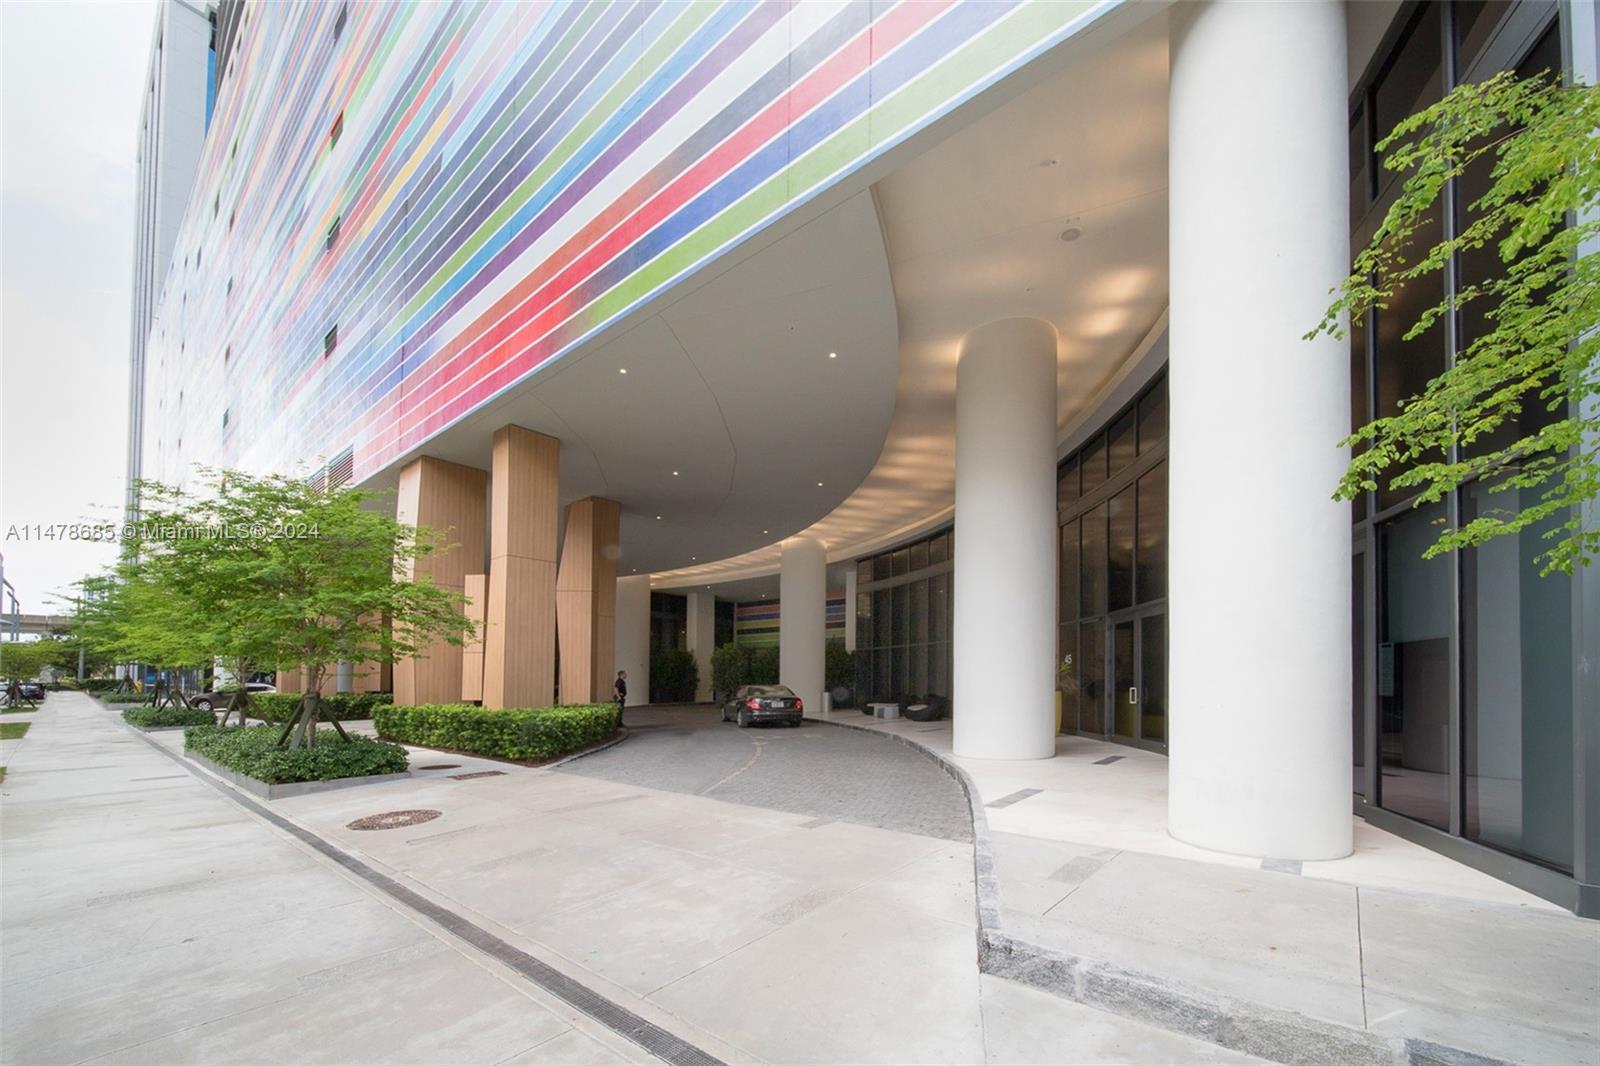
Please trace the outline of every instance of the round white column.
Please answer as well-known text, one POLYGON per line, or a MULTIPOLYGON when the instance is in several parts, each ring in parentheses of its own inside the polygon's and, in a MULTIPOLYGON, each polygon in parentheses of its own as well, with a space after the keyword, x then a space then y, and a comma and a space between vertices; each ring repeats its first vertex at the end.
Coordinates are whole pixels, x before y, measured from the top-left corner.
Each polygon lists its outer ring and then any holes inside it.
POLYGON ((615 640, 615 669, 627 672, 628 693, 626 707, 649 703, 650 617, 650 579, 648 575, 618 577, 616 597, 615 640))
POLYGON ((1170 614, 1169 831, 1180 840, 1230 853, 1304 860, 1334 859, 1351 852, 1350 514, 1330 497, 1347 458, 1337 444, 1349 431, 1348 345, 1326 339, 1304 342, 1349 266, 1346 43, 1343 5, 1335 0, 1279 3, 1213 2, 1177 5, 1172 12, 1169 127, 1170 237, 1170 614))
POLYGON ((963 341, 957 375, 953 669, 954 750, 957 755, 993 759, 1034 759, 1054 756, 1054 656, 1056 640, 1057 524, 1055 467, 1057 335, 1050 322, 1018 317, 991 323, 974 330, 963 341))
POLYGON ((335 693, 353 693, 354 668, 352 663, 348 661, 340 661, 335 664, 335 693))
POLYGON ((780 656, 779 680, 801 697, 808 712, 821 712, 824 685, 826 572, 825 552, 821 541, 797 536, 783 542, 781 558, 779 620, 780 656))

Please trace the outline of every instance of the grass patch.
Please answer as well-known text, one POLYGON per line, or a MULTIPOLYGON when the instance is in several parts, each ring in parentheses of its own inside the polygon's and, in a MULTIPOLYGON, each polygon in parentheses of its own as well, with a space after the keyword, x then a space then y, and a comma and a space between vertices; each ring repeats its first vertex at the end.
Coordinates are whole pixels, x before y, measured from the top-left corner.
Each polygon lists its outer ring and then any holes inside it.
POLYGON ((333 729, 318 730, 316 747, 308 749, 276 748, 276 741, 282 730, 274 726, 230 727, 203 725, 185 729, 185 748, 227 768, 269 784, 330 780, 402 772, 408 767, 406 753, 400 746, 366 737, 354 737, 346 744, 333 729))
POLYGON ((123 720, 133 726, 145 729, 213 725, 216 719, 212 711, 170 705, 158 708, 143 706, 131 707, 122 711, 123 720))
POLYGON ((6 770, 4 766, 0 766, 0 782, 4 782, 6 770))
POLYGON ((617 732, 618 708, 612 703, 530 709, 489 710, 468 704, 446 704, 378 707, 373 718, 380 736, 405 743, 515 761, 535 761, 551 759, 604 740, 617 732))
POLYGON ((0 714, 25 713, 31 713, 38 709, 37 707, 24 706, 22 707, 12 707, 0 708, 0 714))
POLYGON ((0 723, 0 740, 10 740, 22 738, 30 727, 31 723, 0 723))

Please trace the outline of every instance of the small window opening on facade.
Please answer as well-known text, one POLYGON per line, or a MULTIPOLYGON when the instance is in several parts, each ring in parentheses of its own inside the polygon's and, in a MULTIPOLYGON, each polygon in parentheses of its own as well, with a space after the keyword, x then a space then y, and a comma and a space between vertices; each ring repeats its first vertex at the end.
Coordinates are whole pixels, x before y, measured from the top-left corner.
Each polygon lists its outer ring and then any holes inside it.
POLYGON ((337 344, 337 325, 333 325, 327 332, 324 337, 324 358, 332 353, 337 344))
POLYGON ((344 113, 342 110, 336 118, 331 128, 329 138, 329 148, 335 147, 338 142, 342 133, 344 122, 344 113))
POLYGON ((340 232, 341 220, 341 216, 336 215, 333 219, 326 233, 325 246, 325 250, 331 250, 337 241, 340 232))

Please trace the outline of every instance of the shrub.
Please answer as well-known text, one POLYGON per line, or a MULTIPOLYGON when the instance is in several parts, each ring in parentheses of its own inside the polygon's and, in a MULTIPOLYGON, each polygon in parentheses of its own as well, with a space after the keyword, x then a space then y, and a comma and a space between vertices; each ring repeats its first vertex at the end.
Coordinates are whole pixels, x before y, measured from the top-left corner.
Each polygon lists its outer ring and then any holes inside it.
POLYGON ((381 737, 410 744, 516 761, 550 759, 609 738, 617 729, 618 710, 613 703, 530 709, 487 709, 468 704, 441 704, 410 706, 380 705, 375 714, 375 725, 381 737))
POLYGON ((856 669, 855 662, 855 653, 846 649, 842 641, 829 641, 826 646, 825 657, 825 688, 829 690, 842 687, 848 688, 854 686, 856 669))
POLYGON ((772 685, 780 684, 780 650, 778 646, 769 646, 752 648, 750 658, 750 673, 747 684, 772 685))
POLYGON ((652 653, 650 669, 651 702, 678 702, 693 701, 698 685, 698 667, 691 652, 674 649, 662 649, 652 653))
POLYGON ((215 725, 215 717, 212 711, 170 705, 165 707, 135 706, 122 711, 122 719, 129 724, 143 729, 215 725))
POLYGON ((749 682, 751 648, 730 642, 716 648, 711 656, 712 676, 711 686, 715 698, 726 698, 749 682))
MULTIPOLYGON (((392 703, 391 693, 342 693, 322 696, 319 702, 319 721, 346 721, 372 718, 376 707, 392 703)), ((267 722, 283 723, 289 721, 300 705, 303 695, 296 693, 259 693, 250 696, 249 715, 267 722)))
POLYGON ((120 704, 149 703, 151 699, 150 691, 144 692, 106 692, 98 694, 98 698, 103 702, 110 704, 120 704))
POLYGON ((202 725, 185 730, 185 748, 229 769, 270 784, 340 779, 406 771, 407 755, 399 745, 356 735, 346 742, 332 729, 318 730, 315 747, 294 749, 276 747, 279 729, 272 726, 233 727, 202 725))
POLYGON ((88 678, 77 684, 82 690, 93 693, 113 692, 122 683, 120 679, 112 678, 88 678))

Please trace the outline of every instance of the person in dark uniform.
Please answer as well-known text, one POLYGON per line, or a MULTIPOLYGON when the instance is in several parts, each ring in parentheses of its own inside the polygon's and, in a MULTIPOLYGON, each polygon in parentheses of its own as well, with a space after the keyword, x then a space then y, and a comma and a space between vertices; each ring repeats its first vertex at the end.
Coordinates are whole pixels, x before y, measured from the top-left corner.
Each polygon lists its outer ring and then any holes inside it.
POLYGON ((619 670, 613 688, 613 696, 618 706, 618 726, 621 727, 623 723, 623 716, 627 694, 626 672, 619 670))

